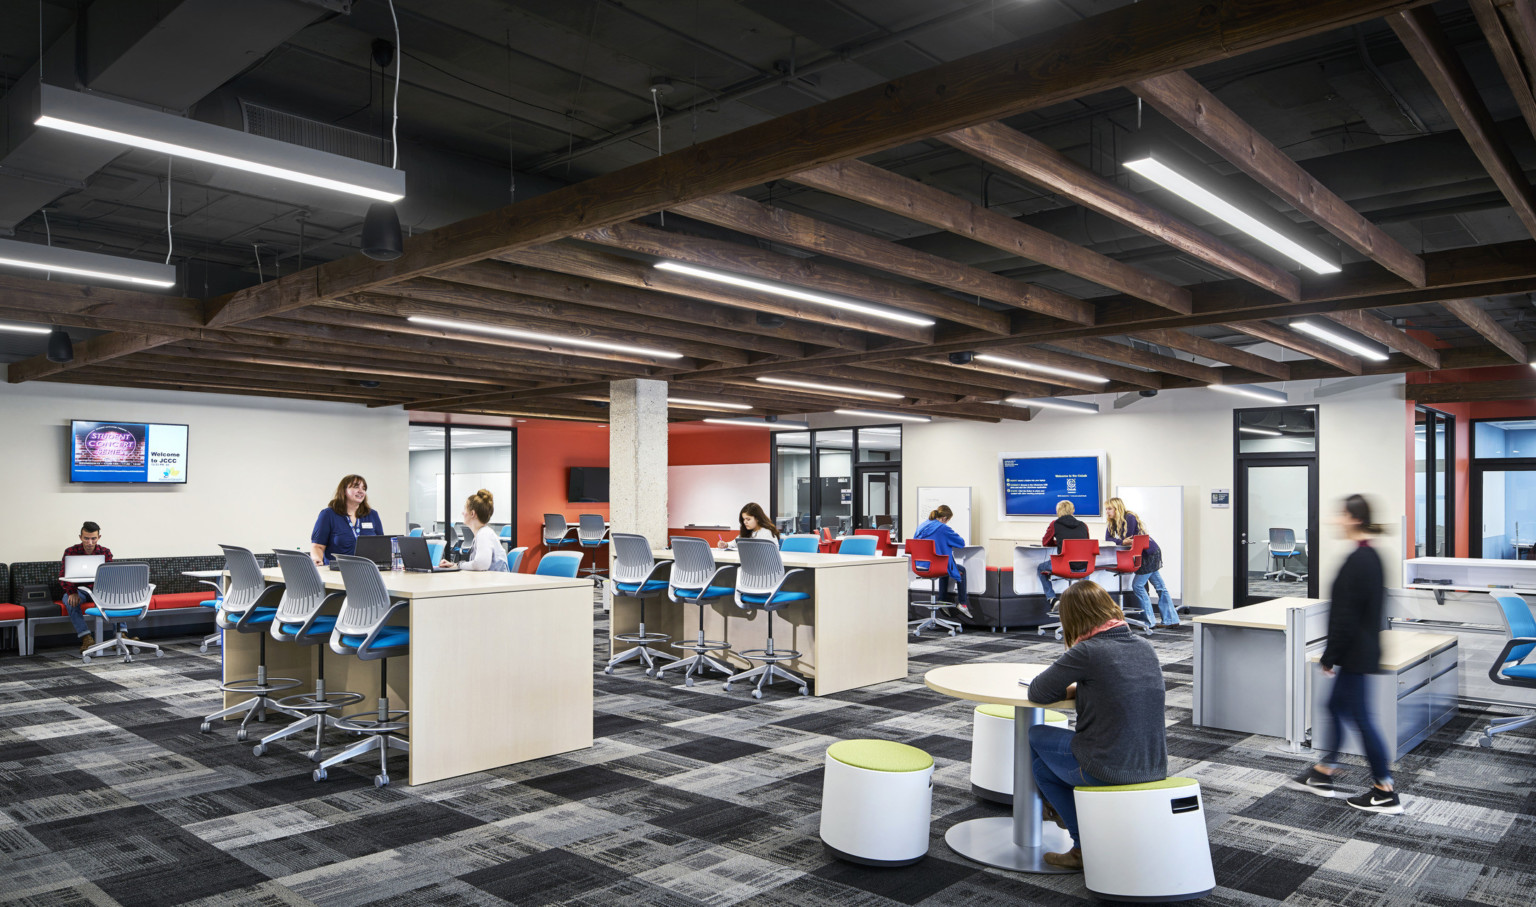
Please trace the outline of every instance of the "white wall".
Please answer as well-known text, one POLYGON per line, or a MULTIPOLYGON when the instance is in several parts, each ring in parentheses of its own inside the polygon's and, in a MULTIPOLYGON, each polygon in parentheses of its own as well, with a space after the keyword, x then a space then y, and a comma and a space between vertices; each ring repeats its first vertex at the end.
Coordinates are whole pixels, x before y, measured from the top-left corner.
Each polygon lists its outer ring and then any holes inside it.
MULTIPOLYGON (((1116 411, 1111 394, 1096 397, 1103 410, 1097 417, 1042 410, 1028 423, 939 422, 904 426, 903 525, 907 534, 916 529, 915 487, 931 485, 972 485, 977 539, 984 545, 991 539, 1036 539, 1042 536, 1048 521, 1001 521, 997 513, 998 453, 1003 451, 1104 449, 1108 454, 1107 494, 1117 485, 1181 485, 1185 487, 1186 602, 1199 607, 1232 606, 1233 510, 1210 507, 1210 491, 1233 488, 1233 408, 1248 408, 1239 398, 1203 390, 1166 391, 1116 411)), ((1283 387, 1294 405, 1318 405, 1320 421, 1320 538, 1314 565, 1320 572, 1320 591, 1324 596, 1349 547, 1333 535, 1330 522, 1344 495, 1365 493, 1381 511, 1374 517, 1395 533, 1379 542, 1388 588, 1400 585, 1402 539, 1397 538, 1405 508, 1406 470, 1405 444, 1406 410, 1401 393, 1402 378, 1373 383, 1356 379, 1321 383, 1329 393, 1314 398, 1319 382, 1294 382, 1283 387)), ((1011 565, 1011 552, 989 551, 989 563, 1011 565)), ((1089 521, 1097 536, 1103 534, 1103 521, 1089 521)))
POLYGON ((77 539, 82 521, 91 520, 102 525, 103 543, 119 557, 218 554, 218 543, 237 544, 259 550, 306 545, 315 519, 344 474, 359 473, 369 481, 369 503, 381 513, 386 530, 403 530, 407 500, 407 418, 399 407, 370 409, 357 405, 265 398, 33 382, 0 385, 0 459, 6 519, 0 521, 0 562, 52 560, 77 539), (189 428, 188 482, 184 485, 83 485, 68 482, 68 423, 71 418, 188 424, 189 428))

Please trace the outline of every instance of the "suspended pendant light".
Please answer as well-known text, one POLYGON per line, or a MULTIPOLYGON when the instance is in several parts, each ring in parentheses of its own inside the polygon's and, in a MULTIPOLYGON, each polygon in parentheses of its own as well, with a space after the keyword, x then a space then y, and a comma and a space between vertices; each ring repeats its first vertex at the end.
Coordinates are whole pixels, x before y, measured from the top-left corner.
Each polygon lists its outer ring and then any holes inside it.
POLYGON ((377 202, 370 205, 364 220, 361 237, 361 251, 370 258, 385 261, 397 259, 403 254, 403 241, 401 227, 397 212, 393 203, 377 202))
POLYGON ((67 363, 72 361, 74 357, 72 342, 67 332, 59 328, 55 328, 49 333, 46 350, 46 357, 48 361, 55 363, 67 363))

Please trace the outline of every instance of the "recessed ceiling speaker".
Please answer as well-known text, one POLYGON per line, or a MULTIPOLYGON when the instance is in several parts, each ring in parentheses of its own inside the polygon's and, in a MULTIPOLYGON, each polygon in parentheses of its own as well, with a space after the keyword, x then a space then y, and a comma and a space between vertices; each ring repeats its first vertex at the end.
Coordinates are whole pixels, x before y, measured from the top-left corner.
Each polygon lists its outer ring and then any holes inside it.
POLYGON ((371 389, 380 387, 380 382, 376 380, 360 380, 358 383, 360 387, 371 389))
POLYGON ((74 357, 72 342, 67 332, 59 328, 54 328, 48 335, 46 350, 46 359, 51 362, 58 363, 67 363, 72 361, 74 357))
POLYGON ((777 314, 762 312, 756 314, 756 322, 759 326, 771 328, 776 328, 783 327, 786 322, 785 317, 777 314))
POLYGON ((958 365, 963 365, 970 364, 973 360, 974 356, 974 352, 970 351, 951 352, 948 356, 949 361, 953 364, 958 365))

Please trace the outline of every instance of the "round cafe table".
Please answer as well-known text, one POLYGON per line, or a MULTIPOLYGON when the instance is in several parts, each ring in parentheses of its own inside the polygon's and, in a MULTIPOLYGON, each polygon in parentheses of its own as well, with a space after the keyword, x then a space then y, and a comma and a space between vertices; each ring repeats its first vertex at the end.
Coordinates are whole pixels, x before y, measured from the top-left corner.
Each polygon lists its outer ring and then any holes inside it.
POLYGON ((1066 852, 1072 846, 1069 834, 1054 824, 1043 825, 1041 798, 1034 781, 1028 739, 1030 727, 1044 722, 1044 709, 1074 709, 1075 700, 1040 704, 1027 699, 1027 683, 1046 669, 1046 665, 1007 663, 972 663, 935 668, 925 674, 925 685, 936 691, 965 700, 1014 706, 1015 741, 1014 758, 1014 804, 1012 817, 989 817, 957 823, 946 833, 946 843, 956 852, 976 862, 1003 869, 1036 873, 1062 873, 1067 871, 1046 863, 1042 857, 1048 852, 1066 852))

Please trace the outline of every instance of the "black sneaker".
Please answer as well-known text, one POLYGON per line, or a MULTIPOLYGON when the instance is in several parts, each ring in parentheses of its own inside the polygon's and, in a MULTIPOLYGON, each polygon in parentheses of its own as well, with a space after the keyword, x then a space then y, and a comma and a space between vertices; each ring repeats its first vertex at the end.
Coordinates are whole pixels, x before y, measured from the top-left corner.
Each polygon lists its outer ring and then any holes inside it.
POLYGON ((1361 810, 1392 815, 1401 815, 1404 811, 1399 796, 1395 791, 1385 791, 1373 786, 1363 793, 1346 801, 1351 806, 1361 810))
POLYGON ((1337 790, 1331 776, 1320 771, 1314 766, 1287 782, 1287 787, 1308 792, 1324 797, 1331 798, 1338 796, 1337 790))

